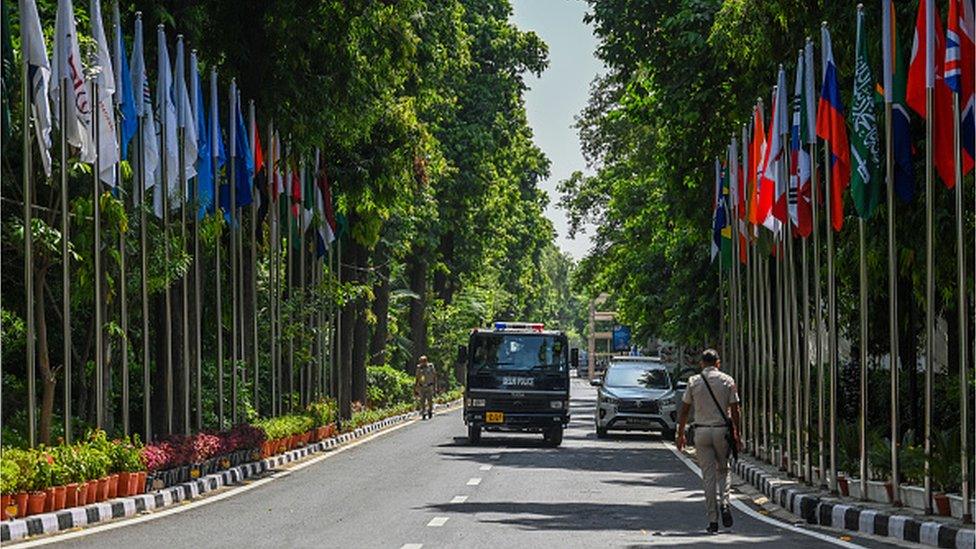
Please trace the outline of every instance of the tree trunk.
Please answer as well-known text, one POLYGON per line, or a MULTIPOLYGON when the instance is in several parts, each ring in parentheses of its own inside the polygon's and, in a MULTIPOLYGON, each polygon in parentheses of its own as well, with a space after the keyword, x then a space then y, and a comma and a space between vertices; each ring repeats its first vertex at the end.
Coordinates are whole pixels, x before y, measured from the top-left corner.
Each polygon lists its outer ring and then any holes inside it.
MULTIPOLYGON (((442 269, 438 269, 433 276, 433 290, 435 294, 447 304, 451 303, 453 296, 453 284, 449 274, 442 269)), ((448 232, 442 236, 439 247, 439 253, 442 260, 449 263, 454 258, 454 232, 448 232)))
POLYGON ((390 294, 390 271, 385 243, 379 242, 375 256, 375 263, 379 265, 377 275, 379 279, 374 287, 374 298, 372 306, 372 312, 376 319, 370 345, 369 358, 370 364, 381 365, 387 363, 389 355, 386 348, 388 335, 388 321, 390 294))
MULTIPOLYGON (((339 398, 340 414, 343 419, 351 419, 352 411, 352 361, 353 327, 355 319, 354 305, 347 301, 340 309, 339 313, 341 325, 339 336, 341 347, 339 355, 339 398)), ((342 281, 347 282, 352 280, 353 272, 347 265, 351 262, 347 259, 342 267, 342 281)), ((344 250, 350 249, 348 240, 343 246, 344 250)))
MULTIPOLYGON (((36 332, 37 365, 39 369, 42 383, 42 395, 39 428, 39 440, 42 444, 50 445, 54 395, 56 386, 56 377, 51 368, 45 312, 45 298, 44 293, 46 276, 48 268, 46 262, 42 267, 35 267, 34 278, 34 312, 36 332)), ((25 352, 32 352, 29 347, 25 352)))
POLYGON ((409 279, 410 289, 418 296, 412 299, 410 306, 409 316, 412 345, 412 359, 408 366, 408 373, 414 376, 419 357, 427 353, 427 330, 426 321, 427 287, 427 271, 428 267, 425 249, 421 248, 415 250, 409 261, 409 279))
MULTIPOLYGON (((352 400, 366 403, 366 367, 367 353, 369 345, 366 312, 369 305, 365 297, 358 297, 353 303, 354 315, 352 353, 352 400)), ((356 268, 353 274, 355 281, 359 284, 366 284, 366 271, 368 259, 368 252, 365 247, 351 240, 350 249, 352 253, 350 259, 356 268)))

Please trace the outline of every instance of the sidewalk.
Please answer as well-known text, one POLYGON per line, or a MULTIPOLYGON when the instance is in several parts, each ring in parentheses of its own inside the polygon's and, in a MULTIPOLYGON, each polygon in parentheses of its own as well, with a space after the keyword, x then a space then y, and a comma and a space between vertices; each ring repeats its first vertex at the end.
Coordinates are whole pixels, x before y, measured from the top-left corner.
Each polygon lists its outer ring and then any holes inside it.
POLYGON ((772 502, 808 523, 922 544, 935 547, 972 549, 976 543, 976 533, 971 525, 963 525, 959 520, 946 517, 926 515, 913 509, 872 502, 866 502, 847 497, 837 496, 786 477, 786 472, 778 470, 773 466, 743 455, 732 467, 733 472, 745 482, 761 492, 772 502))

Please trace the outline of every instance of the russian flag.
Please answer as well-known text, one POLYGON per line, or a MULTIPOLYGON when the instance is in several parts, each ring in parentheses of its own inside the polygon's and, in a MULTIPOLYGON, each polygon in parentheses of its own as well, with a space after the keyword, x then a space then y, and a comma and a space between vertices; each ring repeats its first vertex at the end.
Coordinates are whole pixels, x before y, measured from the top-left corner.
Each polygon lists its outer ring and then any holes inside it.
POLYGON ((843 225, 844 216, 843 205, 843 192, 849 186, 851 166, 850 159, 850 147, 837 78, 837 70, 833 56, 829 32, 825 24, 821 29, 824 65, 822 89, 817 111, 816 134, 827 143, 831 154, 830 165, 832 181, 830 196, 832 211, 831 221, 835 231, 840 231, 843 225))

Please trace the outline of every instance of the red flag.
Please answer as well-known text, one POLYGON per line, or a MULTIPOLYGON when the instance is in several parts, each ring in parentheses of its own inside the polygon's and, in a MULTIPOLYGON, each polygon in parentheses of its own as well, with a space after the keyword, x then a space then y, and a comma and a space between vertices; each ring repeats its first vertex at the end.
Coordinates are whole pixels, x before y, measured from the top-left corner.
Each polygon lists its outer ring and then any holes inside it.
POLYGON ((921 0, 919 5, 907 82, 906 99, 907 105, 924 119, 928 119, 925 97, 927 88, 933 88, 933 111, 932 116, 933 146, 933 156, 936 172, 949 189, 955 186, 952 93, 944 78, 945 43, 942 25, 937 9, 932 0, 921 0), (927 36, 926 11, 930 6, 932 10, 934 32, 932 37, 927 36), (933 47, 931 53, 926 50, 931 44, 933 47))
POLYGON ((759 187, 758 183, 759 171, 762 167, 762 159, 765 153, 766 143, 764 124, 762 113, 759 104, 754 109, 753 132, 752 142, 750 147, 749 170, 750 191, 749 192, 749 222, 754 225, 758 225, 760 222, 758 215, 759 187))
POLYGON ((254 161, 255 174, 259 173, 264 166, 263 149, 260 138, 259 132, 257 126, 254 129, 254 138, 253 143, 254 149, 253 153, 254 161))
POLYGON ((850 147, 837 78, 837 71, 832 52, 829 31, 822 26, 822 39, 825 59, 824 76, 817 114, 816 129, 817 136, 825 140, 830 150, 831 189, 829 189, 831 203, 832 225, 835 231, 840 231, 844 222, 843 201, 843 191, 849 186, 851 169, 850 154, 850 147))
POLYGON ((299 217, 300 213, 299 209, 302 203, 302 185, 300 175, 298 169, 293 167, 291 174, 291 192, 290 194, 292 202, 292 213, 295 218, 299 217))

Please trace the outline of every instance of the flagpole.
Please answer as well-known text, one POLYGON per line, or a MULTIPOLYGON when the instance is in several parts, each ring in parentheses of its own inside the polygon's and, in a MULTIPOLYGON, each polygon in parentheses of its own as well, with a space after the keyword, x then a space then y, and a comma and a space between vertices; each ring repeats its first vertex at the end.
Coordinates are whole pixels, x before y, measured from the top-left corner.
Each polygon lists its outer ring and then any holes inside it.
POLYGON ((214 197, 214 211, 221 229, 221 233, 215 241, 215 301, 217 364, 217 384, 218 400, 217 404, 218 418, 218 429, 224 429, 224 371, 222 281, 221 254, 224 219, 222 209, 220 196, 219 151, 219 117, 217 76, 215 68, 211 68, 210 79, 211 114, 210 120, 211 144, 211 163, 213 175, 214 197))
MULTIPOLYGON (((933 4, 930 0, 921 0, 925 5, 925 70, 926 74, 925 99, 926 109, 925 126, 926 232, 926 350, 924 431, 926 503, 931 507, 931 445, 932 423, 935 323, 935 281, 933 239, 934 176, 933 151, 933 126, 934 108, 933 93, 935 76, 934 59, 935 30, 933 4)), ((892 469, 892 484, 896 495, 898 488, 898 462, 893 458, 892 469)), ((961 432, 968 428, 961 425, 961 432)))
MULTIPOLYGON (((180 227, 181 251, 186 251, 187 237, 186 206, 186 169, 185 165, 186 129, 186 114, 184 110, 182 82, 185 82, 184 52, 183 35, 177 35, 177 59, 174 77, 175 81, 177 110, 178 176, 178 189, 180 212, 180 227)), ((185 274, 180 282, 181 306, 180 322, 181 326, 180 334, 181 352, 180 368, 182 373, 183 397, 183 433, 189 435, 191 431, 190 420, 190 389, 188 356, 189 352, 188 323, 188 288, 185 274)))
MULTIPOLYGON (((96 427, 100 429, 104 427, 104 388, 103 312, 101 292, 101 269, 100 186, 99 176, 100 168, 100 113, 95 112, 92 117, 93 121, 92 128, 96 154, 93 169, 92 193, 93 201, 93 263, 94 267, 93 278, 94 295, 95 373, 96 427)), ((96 78, 90 78, 90 82, 92 97, 96 109, 99 108, 98 94, 99 90, 96 78)))
POLYGON ((972 523, 972 514, 970 498, 969 471, 969 431, 971 426, 969 420, 968 379, 968 326, 966 283, 966 257, 964 245, 964 222, 962 168, 962 144, 961 139, 959 93, 954 91, 952 95, 953 112, 955 200, 956 219, 957 295, 957 305, 959 337, 958 345, 960 376, 960 399, 961 411, 960 415, 961 451, 961 472, 962 518, 964 523, 972 523))
MULTIPOLYGON (((250 281, 252 330, 251 355, 253 374, 253 404, 255 412, 259 414, 259 369, 258 350, 257 299, 256 295, 257 291, 256 283, 257 269, 256 238, 258 227, 256 200, 252 197, 250 210, 251 218, 250 249, 251 273, 250 281)), ((256 144, 256 138, 257 130, 254 100, 249 100, 249 126, 251 130, 250 143, 253 151, 256 144)), ((256 186, 257 178, 256 172, 251 189, 256 186)))
MULTIPOLYGON (((887 230, 888 290, 890 397, 890 434, 892 442, 898 440, 900 418, 899 389, 898 305, 897 264, 895 232, 893 110, 893 93, 894 53, 893 49, 894 39, 891 25, 890 0, 882 0, 883 46, 883 75, 885 122, 885 147, 887 230)), ((927 513, 931 513, 931 487, 925 474, 926 495, 924 507, 927 513)), ((897 454, 893 443, 892 458, 893 464, 897 459, 897 454)))
POLYGON ((793 454, 791 454, 790 473, 802 479, 803 473, 802 465, 803 459, 803 453, 801 437, 801 425, 802 421, 801 410, 802 382, 802 359, 803 353, 800 348, 799 325, 799 314, 796 293, 797 287, 796 278, 795 243, 791 228, 788 232, 788 272, 789 282, 788 286, 790 315, 788 319, 790 323, 792 352, 792 360, 790 364, 792 373, 791 377, 793 402, 791 407, 793 418, 792 428, 793 434, 793 454))
MULTIPOLYGON (((755 421, 757 408, 755 399, 756 369, 754 300, 755 302, 752 249, 752 241, 750 233, 747 207, 741 214, 746 217, 744 221, 746 229, 745 254, 746 259, 745 276, 745 308, 744 318, 747 326, 745 332, 746 337, 744 350, 746 359, 744 365, 747 372, 745 394, 749 400, 749 404, 747 408, 746 420, 749 426, 747 442, 751 441, 751 450, 754 456, 757 455, 756 425, 755 421)), ((743 199, 748 205, 749 185, 749 157, 748 134, 747 126, 743 124, 741 128, 742 163, 743 180, 740 190, 745 193, 743 199)))
POLYGON ((33 271, 32 214, 32 160, 30 130, 31 123, 30 108, 30 91, 27 55, 23 55, 22 74, 22 101, 23 115, 22 134, 23 196, 24 272, 26 335, 25 344, 28 403, 28 446, 32 448, 36 445, 36 404, 35 337, 33 271))
MULTIPOLYGON (((303 160, 300 169, 301 197, 299 208, 298 228, 299 232, 298 238, 299 246, 299 276, 298 281, 299 295, 299 315, 300 336, 299 340, 304 346, 307 320, 305 309, 305 260, 306 250, 304 217, 305 213, 307 166, 303 160)), ((299 366, 299 403, 304 406, 307 402, 306 398, 308 365, 307 361, 303 361, 299 366)))
POLYGON ((803 479, 808 484, 813 484, 812 467, 812 460, 810 442, 810 430, 812 425, 811 406, 811 398, 812 372, 809 349, 810 325, 810 304, 808 250, 807 238, 802 238, 801 243, 802 298, 802 314, 803 336, 802 341, 803 381, 803 418, 802 422, 803 430, 803 479))
MULTIPOLYGON (((70 259, 69 248, 70 230, 67 161, 67 140, 65 124, 63 122, 61 130, 61 197, 62 217, 61 236, 62 268, 62 322, 63 356, 65 381, 64 394, 64 431, 66 444, 70 444, 72 440, 72 419, 71 406, 72 402, 71 333, 70 278, 70 259)), ((67 96, 68 78, 62 78, 59 105, 61 121, 66 121, 67 113, 67 96)), ((35 406, 31 406, 29 414, 33 416, 35 406)), ((29 398, 34 399, 32 390, 29 398)))
MULTIPOLYGON (((138 200, 138 205, 140 232, 140 280, 142 327, 143 408, 144 434, 144 442, 148 443, 152 440, 151 409, 151 391, 149 325, 148 284, 147 232, 146 199, 147 191, 145 173, 146 154, 145 149, 146 144, 144 139, 145 119, 146 82, 142 81, 146 76, 141 73, 140 80, 143 84, 143 89, 133 90, 138 96, 137 136, 138 182, 139 195, 138 200)), ((141 45, 142 27, 141 12, 136 12, 135 32, 141 45)))
MULTIPOLYGON (((288 215, 288 232, 286 242, 286 289, 288 313, 286 317, 286 328, 288 335, 288 340, 287 401, 287 411, 292 413, 293 407, 294 379, 294 339, 292 333, 292 312, 294 301, 294 284, 295 280, 294 265, 294 233, 292 215, 288 215)), ((291 185, 293 175, 290 169, 287 173, 286 185, 291 185)), ((289 195, 290 201, 294 202, 294 187, 289 195)))
MULTIPOLYGON (((156 191, 162 193, 163 232, 165 265, 169 268, 171 262, 170 257, 169 224, 169 198, 167 160, 167 132, 165 95, 168 90, 157 90, 159 104, 158 109, 160 113, 160 170, 162 186, 156 191)), ((170 282, 167 276, 165 291, 165 314, 164 319, 166 372, 165 370, 166 388, 166 406, 167 434, 173 434, 173 368, 172 345, 172 302, 170 282)), ((169 68, 163 66, 162 59, 165 43, 164 24, 158 24, 157 31, 159 50, 159 73, 164 74, 169 68)))
POLYGON ((765 366, 766 372, 765 378, 766 421, 767 451, 768 461, 775 465, 774 440, 774 386, 775 382, 774 369, 773 333, 774 329, 772 310, 773 306, 771 293, 773 289, 773 280, 771 270, 771 257, 766 257, 763 261, 763 280, 765 327, 766 362, 765 366))
MULTIPOLYGON (((122 350, 121 354, 122 384, 122 412, 123 432, 127 437, 130 432, 130 415, 129 411, 130 397, 128 359, 129 339, 127 303, 126 248, 125 233, 120 230, 119 239, 119 263, 120 281, 119 286, 120 308, 120 325, 123 335, 121 339, 122 350)), ((121 60, 124 53, 122 34, 119 11, 118 0, 113 3, 114 47, 113 68, 118 71, 118 91, 115 95, 115 124, 118 134, 122 134, 121 125, 120 106, 122 101, 121 66, 121 60)), ((126 201, 122 191, 121 153, 120 149, 120 161, 114 165, 114 176, 124 210, 126 210, 126 201)))
POLYGON ((239 329, 238 320, 238 279, 237 274, 238 266, 237 233, 236 174, 236 103, 237 99, 236 80, 232 78, 229 93, 229 130, 230 156, 229 167, 230 229, 230 246, 232 301, 232 312, 231 387, 231 411, 232 425, 237 423, 238 346, 239 329))
POLYGON ((278 220, 279 210, 278 193, 276 177, 279 151, 274 126, 273 118, 269 123, 268 133, 269 137, 268 172, 270 240, 269 275, 269 293, 270 335, 271 389, 271 403, 272 415, 276 416, 279 412, 278 400, 279 390, 278 386, 279 374, 277 359, 278 343, 278 332, 279 328, 277 323, 279 263, 278 220))
MULTIPOLYGON (((201 260, 200 243, 199 239, 201 219, 200 210, 201 205, 200 188, 200 177, 198 172, 194 184, 193 217, 194 297, 194 360, 196 383, 196 397, 195 402, 196 414, 196 429, 200 432, 203 428, 202 393, 203 389, 202 374, 202 303, 204 298, 201 291, 201 273, 200 268, 201 260)), ((199 121, 202 116, 201 105, 197 53, 197 49, 193 49, 190 53, 190 66, 194 76, 194 84, 191 91, 193 111, 192 123, 195 129, 199 129, 199 121)), ((198 140, 203 136, 198 135, 198 140)))

